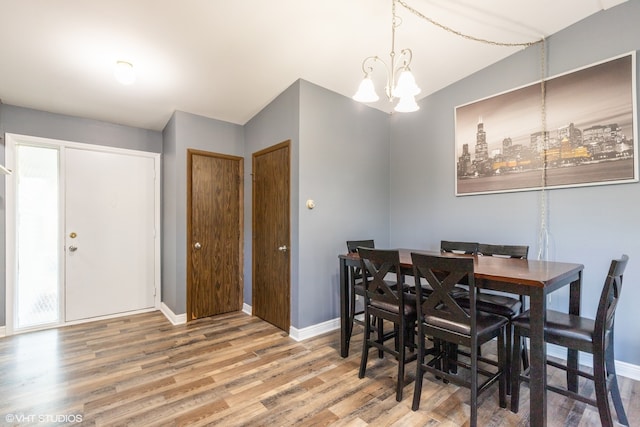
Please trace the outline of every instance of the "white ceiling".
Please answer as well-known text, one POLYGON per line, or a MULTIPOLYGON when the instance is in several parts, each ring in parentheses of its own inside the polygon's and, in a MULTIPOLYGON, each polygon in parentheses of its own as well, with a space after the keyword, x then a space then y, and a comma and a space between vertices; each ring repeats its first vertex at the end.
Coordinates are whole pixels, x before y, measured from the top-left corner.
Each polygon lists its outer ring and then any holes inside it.
MULTIPOLYGON (((0 0, 0 99, 3 103, 161 131, 175 109, 238 124, 244 124, 297 79, 301 78, 346 96, 353 95, 362 76, 361 63, 366 56, 377 55, 388 61, 391 45, 391 0, 0 0), (133 62, 137 75, 136 83, 123 87, 113 79, 113 66, 118 59, 133 62)), ((594 13, 627 0, 405 0, 408 5, 442 24, 469 35, 502 42, 528 42, 550 35, 594 13)), ((398 4, 397 13, 403 21, 396 31, 396 53, 407 46, 413 50, 412 68, 424 97, 515 52, 518 48, 497 47, 463 39, 434 26, 398 4)), ((389 101, 375 105, 379 109, 390 111, 389 101)))

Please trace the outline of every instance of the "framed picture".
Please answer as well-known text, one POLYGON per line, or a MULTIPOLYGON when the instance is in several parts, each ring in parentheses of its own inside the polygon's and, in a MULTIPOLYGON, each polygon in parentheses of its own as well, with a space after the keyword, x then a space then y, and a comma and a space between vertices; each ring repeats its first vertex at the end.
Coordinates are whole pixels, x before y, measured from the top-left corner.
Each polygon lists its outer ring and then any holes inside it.
POLYGON ((457 196, 480 194, 637 182, 638 178, 635 67, 635 52, 627 54, 547 79, 544 86, 539 82, 467 104, 455 107, 455 145, 456 181, 455 190, 457 196))

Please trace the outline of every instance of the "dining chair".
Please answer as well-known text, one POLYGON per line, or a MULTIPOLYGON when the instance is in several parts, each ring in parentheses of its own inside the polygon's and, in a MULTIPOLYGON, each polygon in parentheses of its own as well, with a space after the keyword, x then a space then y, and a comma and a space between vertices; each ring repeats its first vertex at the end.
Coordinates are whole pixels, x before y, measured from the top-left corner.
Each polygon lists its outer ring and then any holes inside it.
POLYGON ((404 276, 401 271, 399 252, 395 250, 388 250, 359 247, 358 252, 360 256, 364 290, 364 328, 365 328, 361 361, 359 372, 359 378, 364 378, 366 371, 369 349, 373 346, 381 352, 389 353, 397 359, 398 365, 396 393, 396 400, 401 402, 403 393, 405 365, 416 359, 416 351, 408 353, 407 348, 415 341, 411 338, 415 332, 416 312, 416 301, 415 296, 405 291, 404 276), (395 345, 385 344, 385 334, 381 331, 383 320, 392 322, 397 333, 395 345), (375 317, 378 322, 378 333, 375 339, 371 338, 372 321, 375 317), (395 274, 396 281, 389 281, 390 274, 395 274))
MULTIPOLYGON (((357 316, 362 316, 364 313, 364 309, 358 310, 356 312, 356 296, 364 296, 364 289, 362 281, 362 271, 360 267, 351 266, 350 269, 349 296, 349 326, 348 333, 349 339, 352 335, 354 323, 364 325, 364 322, 360 321, 357 316)), ((368 240, 350 240, 346 241, 348 253, 356 253, 358 247, 375 248, 375 243, 373 239, 368 240)))
MULTIPOLYGON (((477 255, 479 242, 455 241, 441 240, 440 245, 440 253, 447 253, 467 255, 477 255)), ((454 344, 450 344, 446 346, 448 348, 449 356, 452 362, 449 364, 452 373, 457 373, 457 366, 454 362, 457 358, 459 350, 458 346, 454 344)), ((459 284, 455 289, 454 296, 462 301, 468 301, 469 296, 465 286, 459 284)), ((462 354, 468 354, 463 351, 462 354)))
POLYGON ((412 253, 413 273, 416 283, 416 289, 420 303, 416 306, 418 344, 415 385, 412 410, 418 410, 420 405, 423 376, 426 372, 431 372, 439 378, 470 389, 470 426, 477 426, 478 396, 497 381, 499 385, 499 406, 506 409, 506 386, 505 367, 506 357, 505 334, 508 321, 505 317, 476 311, 476 298, 477 290, 474 277, 474 260, 470 258, 455 258, 412 253), (470 348, 469 361, 458 359, 450 360, 446 348, 432 353, 431 358, 425 359, 427 354, 426 343, 427 337, 440 341, 470 348), (495 371, 479 367, 478 350, 481 345, 496 338, 498 361, 495 371), (460 282, 468 284, 470 300, 470 307, 466 309, 460 306, 456 298, 452 298, 451 291, 460 282), (454 363, 469 370, 469 376, 449 373, 448 363, 454 363), (421 279, 426 279, 432 290, 430 294, 422 295, 421 279), (480 381, 480 374, 487 380, 480 381))
MULTIPOLYGON (((618 422, 625 426, 629 425, 619 391, 615 368, 614 345, 614 324, 615 312, 621 291, 623 274, 628 262, 628 256, 624 255, 619 259, 612 260, 609 271, 605 280, 594 319, 564 313, 547 309, 544 331, 545 342, 588 353, 593 354, 593 374, 578 369, 577 374, 594 382, 596 399, 557 386, 547 385, 547 389, 571 398, 597 407, 602 426, 607 427, 613 426, 611 409, 609 405, 608 394, 610 393, 617 414, 618 422)), ((520 363, 513 363, 512 382, 511 409, 516 414, 519 409, 519 398, 520 380, 527 379, 526 374, 521 376, 520 363)), ((527 311, 512 320, 515 340, 530 334, 530 313, 527 311)), ((566 364, 548 360, 547 364, 566 371, 570 371, 566 364)), ((514 346, 513 359, 517 358, 516 350, 514 346)))
MULTIPOLYGON (((518 298, 501 293, 493 293, 483 292, 478 295, 476 303, 477 309, 490 313, 501 315, 509 319, 506 342, 507 350, 507 393, 510 394, 510 389, 511 385, 510 376, 512 360, 512 347, 518 345, 520 349, 520 355, 524 368, 528 368, 529 364, 527 349, 523 342, 517 343, 513 337, 513 328, 511 324, 512 319, 524 311, 525 301, 525 296, 521 294, 518 298)), ((480 243, 478 246, 478 256, 489 256, 519 259, 528 259, 529 245, 501 245, 480 243)), ((462 301, 462 306, 468 306, 467 301, 462 301)))

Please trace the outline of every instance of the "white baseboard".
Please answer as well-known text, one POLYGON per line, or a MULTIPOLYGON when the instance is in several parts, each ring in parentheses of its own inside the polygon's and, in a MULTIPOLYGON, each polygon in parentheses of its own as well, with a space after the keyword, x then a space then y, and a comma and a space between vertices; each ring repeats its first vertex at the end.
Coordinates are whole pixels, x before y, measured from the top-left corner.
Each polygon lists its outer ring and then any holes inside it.
POLYGON ((177 325, 186 324, 186 313, 177 315, 162 301, 160 308, 160 310, 164 315, 173 325, 177 325))
POLYGON ((329 332, 333 331, 340 328, 340 321, 339 317, 331 320, 327 321, 304 328, 298 329, 294 327, 290 327, 290 331, 289 333, 290 337, 297 341, 301 341, 307 339, 329 332))
POLYGON ((6 327, 4 326, 0 326, 0 338, 5 337, 6 333, 6 327))
MULTIPOLYGON (((300 341, 314 337, 340 328, 340 319, 336 318, 322 323, 299 329, 291 326, 289 332, 289 336, 296 341, 300 341)), ((252 306, 245 303, 244 302, 242 311, 248 315, 252 315, 252 306)))
POLYGON ((252 315, 252 306, 245 303, 243 303, 243 306, 242 311, 247 314, 250 315, 252 315))
MULTIPOLYGON (((165 316, 173 325, 177 325, 186 324, 186 313, 184 314, 177 315, 163 302, 160 307, 160 310, 165 316)), ((252 313, 252 307, 244 302, 242 311, 249 315, 253 314, 252 313)))

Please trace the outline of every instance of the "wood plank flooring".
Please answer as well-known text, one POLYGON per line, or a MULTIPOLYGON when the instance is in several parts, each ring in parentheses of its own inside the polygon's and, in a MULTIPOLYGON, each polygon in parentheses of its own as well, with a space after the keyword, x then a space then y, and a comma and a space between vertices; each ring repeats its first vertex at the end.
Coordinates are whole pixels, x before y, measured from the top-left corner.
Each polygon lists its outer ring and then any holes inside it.
MULTIPOLYGON (((186 325, 172 326, 159 311, 143 314, 0 338, 0 425, 176 426, 189 425, 256 426, 460 426, 468 422, 468 390, 440 382, 425 375, 420 411, 411 411, 415 362, 408 365, 403 401, 395 402, 396 363, 392 358, 377 359, 372 351, 365 379, 357 377, 361 345, 361 329, 356 329, 349 358, 339 357, 339 330, 302 342, 295 342, 279 329, 257 318, 238 312, 195 321, 186 325)), ((498 408, 497 386, 481 396, 479 425, 495 427, 528 425, 528 386, 522 385, 520 414, 498 408)), ((549 426, 598 426, 599 420, 596 409, 549 392, 549 426)), ((640 383, 619 377, 625 407, 632 426, 640 415, 640 383)), ((550 381, 561 380, 560 372, 550 375, 550 381)))

